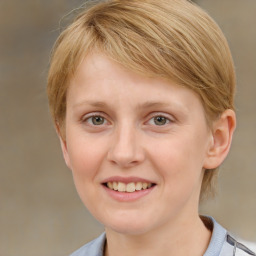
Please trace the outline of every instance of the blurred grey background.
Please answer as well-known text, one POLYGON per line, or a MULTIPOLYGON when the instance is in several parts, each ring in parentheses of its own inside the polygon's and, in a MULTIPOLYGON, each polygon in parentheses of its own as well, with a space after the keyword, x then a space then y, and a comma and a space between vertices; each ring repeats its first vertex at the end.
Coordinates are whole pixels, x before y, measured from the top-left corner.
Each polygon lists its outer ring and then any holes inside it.
MULTIPOLYGON (((58 256, 67 255, 91 239, 97 236, 103 229, 90 215, 80 201, 76 193, 70 172, 65 166, 60 152, 59 143, 52 125, 48 109, 45 90, 48 65, 51 48, 59 33, 61 28, 66 26, 72 18, 70 11, 82 5, 85 1, 79 0, 0 0, 0 161, 0 256, 58 256)), ((200 213, 212 215, 227 228, 245 239, 256 241, 256 152, 256 99, 256 0, 198 0, 197 3, 210 13, 223 30, 229 42, 236 66, 238 86, 236 100, 238 124, 231 152, 222 169, 219 186, 219 196, 201 206, 200 213)))

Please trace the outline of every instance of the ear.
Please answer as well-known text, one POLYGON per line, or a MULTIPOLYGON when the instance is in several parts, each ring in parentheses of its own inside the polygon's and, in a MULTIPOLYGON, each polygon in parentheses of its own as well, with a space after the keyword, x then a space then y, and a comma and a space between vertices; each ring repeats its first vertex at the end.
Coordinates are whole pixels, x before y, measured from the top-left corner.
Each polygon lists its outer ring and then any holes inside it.
POLYGON ((236 125, 236 118, 235 113, 233 110, 229 109, 223 112, 219 119, 214 122, 213 124, 212 131, 212 139, 209 146, 207 153, 207 156, 204 163, 204 168, 207 169, 212 169, 216 168, 223 162, 227 155, 231 146, 232 138, 236 125))
POLYGON ((56 123, 55 125, 57 134, 59 138, 60 142, 63 155, 65 162, 68 168, 71 169, 70 160, 70 159, 67 146, 66 139, 64 136, 63 131, 63 129, 61 129, 59 123, 56 123))

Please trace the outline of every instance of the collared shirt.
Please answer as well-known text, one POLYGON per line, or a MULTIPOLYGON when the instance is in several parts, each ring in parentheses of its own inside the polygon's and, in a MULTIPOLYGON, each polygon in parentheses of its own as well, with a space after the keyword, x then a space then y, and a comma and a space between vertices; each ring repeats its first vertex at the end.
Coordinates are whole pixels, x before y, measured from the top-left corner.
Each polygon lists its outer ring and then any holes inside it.
MULTIPOLYGON (((256 256, 256 254, 245 246, 234 239, 221 225, 216 222, 213 218, 209 217, 208 219, 212 224, 213 228, 212 235, 209 245, 206 251, 203 256, 249 256, 251 255, 256 256)), ((83 246, 72 254, 69 256, 104 256, 104 249, 106 238, 105 232, 99 237, 83 246)))

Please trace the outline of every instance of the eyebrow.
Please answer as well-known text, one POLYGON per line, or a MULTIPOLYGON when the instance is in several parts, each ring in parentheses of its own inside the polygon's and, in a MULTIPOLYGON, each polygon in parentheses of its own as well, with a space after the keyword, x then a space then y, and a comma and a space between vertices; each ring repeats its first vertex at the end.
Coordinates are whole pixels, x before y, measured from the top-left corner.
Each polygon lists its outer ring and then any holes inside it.
POLYGON ((172 105, 167 103, 162 102, 148 101, 147 101, 143 103, 138 105, 137 107, 140 108, 146 108, 161 107, 166 107, 172 105))
MULTIPOLYGON (((145 108, 160 107, 165 107, 170 106, 170 104, 162 102, 152 101, 147 101, 145 102, 140 104, 135 108, 141 109, 145 108)), ((73 105, 74 109, 75 108, 79 107, 83 105, 89 105, 95 107, 102 107, 100 108, 107 107, 108 105, 108 104, 102 101, 96 101, 86 100, 73 105)))
POLYGON ((85 101, 84 101, 77 103, 73 105, 73 108, 79 108, 81 106, 85 105, 89 105, 95 107, 100 107, 102 108, 107 106, 107 104, 105 102, 101 101, 93 101, 87 100, 85 101))

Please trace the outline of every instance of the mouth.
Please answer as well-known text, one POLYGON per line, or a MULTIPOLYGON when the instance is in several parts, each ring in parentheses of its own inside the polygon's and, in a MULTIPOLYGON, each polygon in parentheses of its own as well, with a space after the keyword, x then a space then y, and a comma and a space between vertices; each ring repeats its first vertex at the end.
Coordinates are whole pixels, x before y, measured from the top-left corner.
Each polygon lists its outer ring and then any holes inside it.
POLYGON ((119 192, 128 193, 132 193, 138 191, 147 190, 155 186, 156 185, 155 183, 145 182, 132 182, 126 183, 118 181, 110 181, 102 184, 104 185, 104 186, 111 190, 119 192))

